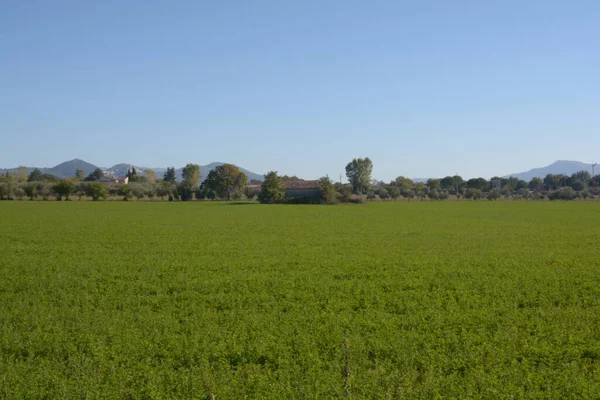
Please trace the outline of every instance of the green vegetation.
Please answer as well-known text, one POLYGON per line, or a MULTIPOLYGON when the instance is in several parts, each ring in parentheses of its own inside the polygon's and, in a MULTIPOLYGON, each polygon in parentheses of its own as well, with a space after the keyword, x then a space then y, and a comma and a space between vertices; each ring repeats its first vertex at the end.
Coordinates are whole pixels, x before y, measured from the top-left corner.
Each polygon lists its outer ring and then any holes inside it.
MULTIPOLYGON (((260 202, 273 204, 280 203, 312 204, 363 203, 367 201, 411 199, 440 201, 449 199, 486 200, 512 199, 517 200, 592 200, 600 197, 600 176, 592 176, 586 171, 579 171, 570 176, 559 174, 547 174, 544 179, 534 177, 529 182, 513 177, 508 178, 494 177, 489 180, 482 178, 473 178, 466 181, 461 176, 447 176, 441 179, 429 179, 425 182, 415 182, 401 175, 388 183, 372 179, 372 163, 369 157, 354 159, 346 165, 346 174, 349 184, 334 183, 327 175, 315 181, 307 181, 294 176, 279 176, 273 171, 266 174, 260 188, 248 187, 248 182, 257 181, 250 178, 237 166, 230 164, 217 165, 210 169, 205 180, 200 184, 201 170, 199 165, 190 163, 181 170, 181 181, 177 182, 177 173, 174 167, 167 168, 161 180, 157 180, 156 173, 151 170, 138 170, 134 167, 128 168, 126 178, 116 179, 111 172, 107 177, 100 168, 96 168, 83 180, 84 169, 76 168, 74 177, 62 179, 35 169, 28 176, 26 167, 17 168, 17 173, 0 174, 0 200, 28 199, 35 200, 41 195, 42 200, 48 200, 51 192, 57 200, 67 199, 74 192, 80 200, 85 196, 95 200, 118 197, 129 201, 134 195, 137 200, 169 197, 168 201, 215 200, 253 200, 256 196, 260 202), (288 193, 288 189, 305 189, 298 192, 288 193), (96 183, 103 185, 103 191, 96 183)), ((75 165, 80 165, 79 160, 74 160, 75 165)))
POLYGON ((90 202, 22 202, 0 202, 0 396, 7 398, 205 398, 213 393, 217 399, 350 398, 596 398, 600 390, 600 256, 600 213, 596 202, 383 202, 325 207, 228 203, 90 202))

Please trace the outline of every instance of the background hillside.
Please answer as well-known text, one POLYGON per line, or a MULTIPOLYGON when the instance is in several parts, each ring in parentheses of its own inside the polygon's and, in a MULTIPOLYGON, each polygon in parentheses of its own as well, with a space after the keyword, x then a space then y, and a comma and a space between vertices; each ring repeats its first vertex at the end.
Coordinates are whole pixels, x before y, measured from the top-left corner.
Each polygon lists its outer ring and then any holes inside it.
MULTIPOLYGON (((539 168, 535 168, 528 171, 506 175, 505 178, 513 177, 528 181, 535 177, 539 177, 542 178, 549 174, 562 174, 569 175, 581 171, 586 171, 592 174, 592 167, 590 163, 585 163, 577 161, 559 160, 547 166, 539 168)), ((598 166, 595 171, 598 172, 598 166)))
MULTIPOLYGON (((38 167, 26 167, 28 174, 37 168, 42 172, 52 174, 60 178, 65 178, 74 177, 76 169, 83 169, 85 177, 95 170, 98 166, 79 159, 75 159, 58 164, 52 168, 38 167)), ((154 168, 142 167, 128 163, 120 163, 108 168, 99 167, 104 171, 116 177, 126 176, 128 168, 134 167, 140 173, 147 169, 153 170, 156 174, 158 178, 162 177, 167 168, 154 168)), ((207 165, 200 165, 201 181, 207 178, 209 172, 219 166, 225 164, 222 162, 214 162, 207 165)), ((255 180, 264 181, 264 176, 259 174, 238 166, 248 177, 249 180, 255 180)), ((19 168, 0 169, 0 173, 16 173, 19 168)), ((177 180, 181 180, 181 172, 183 168, 178 168, 176 171, 177 180)))

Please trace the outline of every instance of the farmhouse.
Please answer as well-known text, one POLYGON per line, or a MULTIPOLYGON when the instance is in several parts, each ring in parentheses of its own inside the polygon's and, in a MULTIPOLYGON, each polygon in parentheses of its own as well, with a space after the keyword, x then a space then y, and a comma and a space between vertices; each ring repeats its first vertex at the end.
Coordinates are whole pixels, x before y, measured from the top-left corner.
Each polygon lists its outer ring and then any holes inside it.
POLYGON ((315 200, 319 198, 320 190, 319 192, 318 182, 315 180, 293 180, 284 182, 285 189, 285 197, 288 198, 300 199, 315 200))

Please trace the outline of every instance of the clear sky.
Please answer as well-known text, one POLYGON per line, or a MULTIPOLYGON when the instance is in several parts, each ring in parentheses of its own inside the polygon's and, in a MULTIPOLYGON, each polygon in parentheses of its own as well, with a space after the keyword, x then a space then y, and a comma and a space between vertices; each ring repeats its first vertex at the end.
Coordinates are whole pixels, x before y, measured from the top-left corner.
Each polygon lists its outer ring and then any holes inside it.
POLYGON ((543 166, 559 159, 600 162, 600 1, 426 1, 374 0, 232 1, 163 1, 119 0, 97 1, 0 0, 0 167, 51 166, 76 157, 104 167, 123 162, 149 167, 182 166, 189 161, 203 165, 215 161, 231 162, 260 174, 272 170, 307 178, 338 177, 352 157, 371 157, 375 179, 390 180, 397 176, 436 177, 457 173, 465 177, 501 175, 543 166))

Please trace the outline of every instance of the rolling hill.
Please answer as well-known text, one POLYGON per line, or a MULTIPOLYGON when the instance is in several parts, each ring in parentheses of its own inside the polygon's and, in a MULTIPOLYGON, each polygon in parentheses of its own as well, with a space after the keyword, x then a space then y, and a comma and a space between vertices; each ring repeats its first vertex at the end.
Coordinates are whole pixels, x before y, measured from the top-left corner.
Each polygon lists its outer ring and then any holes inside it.
MULTIPOLYGON (((577 161, 559 160, 544 167, 532 169, 528 171, 506 175, 504 178, 515 177, 529 182, 532 178, 537 177, 543 178, 548 174, 564 174, 569 175, 581 171, 588 171, 591 175, 592 171, 592 167, 590 163, 585 163, 577 161)), ((600 171, 600 167, 596 168, 596 172, 600 171)))
MULTIPOLYGON (((26 167, 28 173, 37 168, 43 173, 47 173, 52 174, 60 178, 65 178, 74 177, 76 169, 82 169, 86 177, 98 167, 85 161, 78 159, 74 159, 59 164, 51 168, 35 167, 26 167)), ((124 176, 127 174, 127 170, 133 166, 139 173, 147 169, 153 170, 160 179, 163 175, 167 168, 154 168, 140 167, 136 165, 128 163, 121 163, 108 168, 100 168, 106 172, 117 177, 124 176)), ((210 171, 223 164, 222 162, 214 162, 200 167, 201 177, 201 181, 205 180, 210 171)), ((238 167, 247 175, 249 180, 264 180, 264 176, 245 169, 241 167, 238 167)), ((11 168, 9 169, 0 169, 0 173, 16 173, 19 168, 11 168)), ((181 180, 181 172, 183 168, 178 168, 176 171, 177 180, 181 180)))

